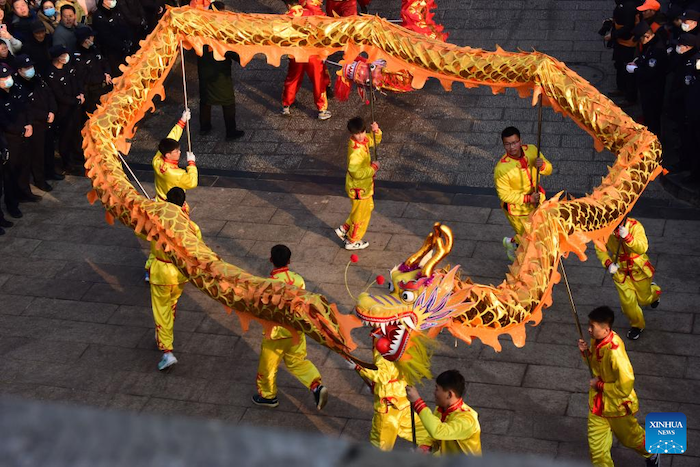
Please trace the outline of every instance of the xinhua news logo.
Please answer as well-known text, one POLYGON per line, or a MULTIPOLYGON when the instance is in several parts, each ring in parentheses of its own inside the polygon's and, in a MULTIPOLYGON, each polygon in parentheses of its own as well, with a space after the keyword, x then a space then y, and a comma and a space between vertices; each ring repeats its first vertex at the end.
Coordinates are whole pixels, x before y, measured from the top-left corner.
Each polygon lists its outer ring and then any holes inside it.
POLYGON ((685 452, 687 448, 687 421, 686 417, 683 413, 669 412, 661 413, 649 413, 646 417, 645 421, 646 433, 646 449, 648 453, 673 454, 681 454, 685 452))

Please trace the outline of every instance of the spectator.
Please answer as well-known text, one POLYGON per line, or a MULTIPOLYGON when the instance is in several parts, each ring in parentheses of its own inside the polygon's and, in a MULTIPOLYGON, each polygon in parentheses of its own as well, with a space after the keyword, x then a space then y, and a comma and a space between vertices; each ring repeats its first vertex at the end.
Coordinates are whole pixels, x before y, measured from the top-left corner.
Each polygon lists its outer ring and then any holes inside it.
POLYGON ((146 37, 148 29, 148 24, 146 20, 145 10, 142 4, 141 0, 117 0, 116 10, 120 12, 131 30, 133 34, 133 41, 137 43, 146 37))
POLYGON ((58 13, 55 8, 54 2, 51 0, 43 0, 37 15, 38 19, 44 24, 48 33, 53 34, 55 30, 59 23, 59 17, 58 13))
POLYGON ((83 172, 74 167, 75 159, 82 160, 82 153, 80 129, 81 119, 81 106, 85 100, 81 86, 75 74, 75 69, 67 66, 70 60, 70 55, 67 48, 61 45, 55 45, 49 50, 52 60, 52 67, 47 78, 47 82, 57 102, 57 113, 56 118, 59 143, 59 151, 63 164, 64 172, 76 174, 83 172))
POLYGON ((56 110, 56 103, 52 93, 42 78, 36 72, 33 61, 28 55, 24 54, 17 57, 19 80, 22 84, 23 96, 26 103, 31 110, 30 121, 34 131, 30 139, 31 151, 30 157, 25 158, 29 160, 35 187, 48 193, 53 188, 46 182, 45 171, 45 139, 48 127, 54 122, 56 110))
POLYGON ((111 89, 112 82, 111 73, 108 62, 94 45, 95 34, 89 26, 76 31, 76 36, 79 44, 78 51, 74 54, 76 73, 78 80, 82 85, 85 93, 85 102, 83 106, 84 112, 89 113, 94 112, 102 95, 111 89))
POLYGON ((64 5, 72 6, 75 14, 75 25, 83 24, 87 22, 89 18, 87 11, 83 8, 79 2, 75 0, 60 0, 56 2, 56 7, 61 13, 61 20, 63 14, 62 9, 64 5))
POLYGON ((118 0, 100 0, 96 11, 93 17, 93 28, 99 38, 99 45, 103 54, 107 57, 113 77, 120 76, 122 72, 118 69, 121 64, 125 63, 125 59, 132 51, 133 44, 132 39, 132 33, 127 23, 121 13, 115 9, 118 0))
POLYGON ((4 66, 0 66, 0 128, 4 133, 8 144, 9 160, 5 168, 4 175, 5 200, 8 210, 13 217, 21 217, 13 215, 20 201, 37 201, 41 198, 33 194, 29 186, 29 180, 30 160, 27 156, 31 154, 31 138, 33 134, 33 127, 31 123, 31 110, 25 102, 21 83, 15 83, 12 70, 4 66))
POLYGON ((148 27, 149 34, 156 26, 160 18, 165 10, 165 0, 143 0, 142 3, 144 10, 144 12, 148 27))
MULTIPOLYGON (((645 125, 656 135, 661 135, 661 117, 663 108, 666 77, 668 70, 668 57, 665 43, 646 21, 641 21, 633 30, 636 40, 642 44, 641 54, 627 67, 627 71, 633 74, 637 82, 645 125)), ((661 33, 664 29, 656 29, 661 33)))
POLYGON ((7 45, 9 50, 13 55, 18 53, 22 47, 22 42, 14 37, 7 29, 7 25, 4 22, 4 17, 5 15, 4 10, 0 9, 0 38, 7 45))
POLYGON ((49 54, 49 50, 52 45, 52 36, 47 33, 45 25, 40 21, 35 21, 32 25, 32 37, 24 43, 22 51, 30 57, 34 63, 38 73, 45 79, 48 75, 51 64, 51 59, 49 54))
POLYGON ((683 126, 681 130, 681 154, 680 161, 682 170, 688 170, 692 172, 682 181, 694 183, 700 182, 700 156, 699 151, 700 135, 698 129, 700 125, 700 78, 697 66, 700 55, 698 51, 698 36, 688 33, 684 33, 680 37, 676 50, 679 56, 677 74, 682 84, 683 114, 683 126))
POLYGON ((14 72, 16 69, 16 65, 14 57, 10 52, 7 45, 4 41, 0 41, 0 64, 8 67, 14 72))
POLYGON ((685 10, 681 17, 682 25, 681 23, 681 28, 684 33, 689 33, 698 36, 700 33, 700 28, 698 27, 698 23, 700 20, 700 12, 693 10, 685 10))
MULTIPOLYGON (((208 46, 204 46, 202 56, 197 58, 200 98, 200 134, 208 134, 212 128, 211 114, 213 106, 222 106, 227 140, 234 140, 243 137, 245 132, 237 129, 236 118, 235 97, 231 69, 233 60, 240 61, 238 55, 230 52, 226 54, 224 60, 219 61, 214 58, 212 49, 208 46)), ((222 12, 225 8, 224 2, 215 2, 211 6, 222 12)))
POLYGON ((626 71, 626 65, 634 60, 637 44, 634 39, 632 31, 638 21, 637 12, 637 6, 638 4, 636 0, 622 0, 617 4, 613 14, 613 29, 605 39, 613 41, 613 58, 615 65, 617 90, 609 94, 614 97, 624 96, 625 101, 618 105, 622 107, 633 105, 637 99, 637 91, 635 79, 626 71))
MULTIPOLYGON (((0 131, 0 196, 2 196, 3 190, 3 179, 5 170, 5 166, 9 159, 9 151, 7 148, 7 143, 4 137, 0 131)), ((12 222, 5 219, 1 207, 0 210, 0 236, 5 234, 4 228, 8 228, 14 225, 12 222)))
POLYGON ((14 14, 11 21, 10 28, 11 33, 22 41, 28 39, 31 35, 31 24, 36 18, 36 14, 28 8, 29 6, 26 0, 14 0, 12 5, 14 14))
POLYGON ((657 0, 645 0, 644 3, 637 8, 641 15, 641 19, 649 25, 652 31, 657 37, 661 38, 664 43, 667 39, 665 35, 666 16, 660 11, 661 5, 657 0))
POLYGON ((13 12, 12 9, 12 0, 0 0, 0 8, 4 13, 6 17, 10 18, 13 12))
POLYGON ((62 45, 66 47, 71 54, 77 49, 77 40, 75 36, 76 28, 81 27, 77 25, 76 20, 75 8, 71 5, 63 5, 60 10, 61 14, 61 19, 53 34, 53 45, 58 46, 62 45))

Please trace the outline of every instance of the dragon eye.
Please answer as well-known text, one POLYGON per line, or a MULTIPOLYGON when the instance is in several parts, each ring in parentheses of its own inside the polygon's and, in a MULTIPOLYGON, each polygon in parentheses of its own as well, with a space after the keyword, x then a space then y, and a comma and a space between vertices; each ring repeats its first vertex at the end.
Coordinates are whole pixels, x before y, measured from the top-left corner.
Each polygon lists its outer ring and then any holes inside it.
POLYGON ((393 281, 389 280, 387 286, 390 293, 393 293, 394 291, 394 286, 393 281))
POLYGON ((415 295, 413 292, 409 291, 403 291, 401 295, 401 299, 405 302, 413 302, 415 299, 415 295))

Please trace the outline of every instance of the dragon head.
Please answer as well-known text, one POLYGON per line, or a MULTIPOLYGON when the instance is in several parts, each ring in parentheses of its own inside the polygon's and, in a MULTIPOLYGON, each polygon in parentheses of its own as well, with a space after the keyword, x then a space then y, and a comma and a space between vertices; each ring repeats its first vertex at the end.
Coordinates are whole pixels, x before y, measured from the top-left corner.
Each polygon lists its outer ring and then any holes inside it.
POLYGON ((414 376, 408 379, 418 379, 422 376, 429 377, 429 361, 427 345, 430 340, 422 338, 425 333, 431 338, 454 317, 464 312, 472 304, 466 301, 467 291, 455 291, 455 277, 459 266, 447 271, 435 271, 435 267, 451 250, 453 243, 452 231, 446 226, 436 223, 420 249, 403 263, 392 270, 388 283, 389 295, 371 295, 365 292, 358 296, 355 312, 364 323, 373 327, 374 347, 385 359, 396 363, 407 378, 409 373, 414 376))

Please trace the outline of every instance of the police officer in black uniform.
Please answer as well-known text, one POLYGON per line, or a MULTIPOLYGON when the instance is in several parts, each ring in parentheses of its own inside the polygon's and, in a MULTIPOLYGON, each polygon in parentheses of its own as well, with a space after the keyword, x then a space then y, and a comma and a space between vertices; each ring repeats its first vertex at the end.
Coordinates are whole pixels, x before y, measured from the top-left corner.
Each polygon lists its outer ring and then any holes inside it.
POLYGON ((646 21, 642 21, 632 30, 637 41, 642 44, 642 49, 640 54, 632 63, 627 66, 627 71, 634 75, 638 87, 645 125, 656 135, 661 135, 661 119, 663 108, 666 75, 668 71, 668 57, 665 43, 646 21))
MULTIPOLYGON (((2 196, 3 190, 3 175, 5 170, 5 166, 9 160, 9 151, 7 148, 7 143, 1 131, 0 133, 0 196, 2 196)), ((0 235, 4 235, 5 231, 4 228, 12 227, 14 223, 5 219, 1 207, 0 210, 0 235)), ((21 216, 21 213, 18 214, 21 216)))
POLYGON ((134 43, 132 31, 120 11, 115 9, 118 0, 98 0, 98 9, 94 12, 92 26, 99 38, 99 47, 109 62, 113 77, 121 76, 119 65, 125 63, 126 56, 133 52, 134 43))
POLYGON ((16 83, 11 70, 5 66, 0 66, 0 129, 4 132, 9 152, 9 159, 3 170, 5 201, 9 214, 15 217, 22 217, 18 207, 20 201, 37 201, 42 199, 32 193, 28 184, 30 161, 30 139, 33 133, 31 122, 30 110, 25 103, 20 83, 16 83))
POLYGON ((690 170, 690 175, 684 178, 683 182, 695 184, 700 183, 700 48, 699 37, 685 32, 680 38, 679 42, 681 61, 681 73, 683 85, 683 96, 685 114, 684 125, 682 132, 682 155, 685 167, 690 170))
MULTIPOLYGON (((34 63, 28 55, 23 54, 16 57, 18 65, 18 81, 22 83, 26 103, 31 110, 31 123, 34 130, 31 140, 32 149, 31 172, 33 176, 35 186, 45 192, 51 191, 52 187, 46 182, 45 169, 47 165, 45 150, 45 139, 50 125, 54 123, 57 109, 56 102, 51 91, 45 81, 36 72, 34 63)), ((51 154, 51 163, 53 163, 53 154, 51 154)))
POLYGON ((82 115, 81 106, 85 101, 82 88, 76 76, 75 68, 69 66, 70 55, 66 46, 58 45, 51 48, 49 52, 52 58, 52 66, 46 81, 56 100, 57 106, 56 120, 59 143, 59 151, 64 167, 64 171, 78 175, 83 172, 78 168, 73 164, 83 160, 80 128, 81 130, 82 115))
POLYGON ((111 72, 108 61, 97 48, 94 43, 95 39, 95 32, 89 27, 85 27, 76 31, 77 45, 77 50, 73 53, 74 61, 74 66, 76 70, 76 75, 84 90, 85 98, 83 109, 85 113, 90 113, 94 112, 102 95, 111 90, 112 84, 111 72))
POLYGON ((616 72, 616 81, 617 91, 609 94, 614 97, 621 96, 625 98, 624 102, 618 105, 625 106, 636 103, 637 99, 637 94, 636 81, 626 70, 626 65, 634 60, 637 48, 637 44, 634 38, 632 31, 639 20, 637 7, 642 3, 638 0, 618 0, 616 7, 613 12, 613 28, 609 37, 606 35, 606 40, 613 40, 613 56, 616 72))

